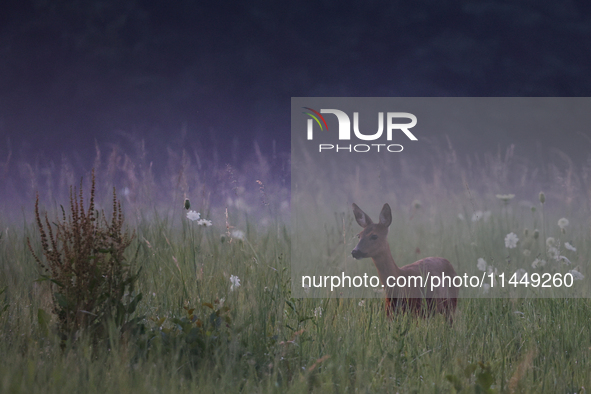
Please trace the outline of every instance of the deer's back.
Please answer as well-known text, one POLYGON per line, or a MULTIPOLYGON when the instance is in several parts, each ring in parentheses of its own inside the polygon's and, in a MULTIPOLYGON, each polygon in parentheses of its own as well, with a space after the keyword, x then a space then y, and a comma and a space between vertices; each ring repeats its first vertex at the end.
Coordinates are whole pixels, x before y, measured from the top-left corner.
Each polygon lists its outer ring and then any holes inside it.
MULTIPOLYGON (((458 288, 449 285, 451 280, 453 284, 453 279, 456 275, 455 269, 447 259, 436 257, 427 257, 405 266, 401 268, 403 275, 408 276, 419 276, 423 278, 427 281, 426 285, 421 292, 421 297, 434 298, 457 298, 458 294, 458 288), (441 280, 441 286, 435 287, 431 293, 432 276, 438 276, 441 280), (452 279, 445 279, 443 277, 452 279)), ((418 288, 416 291, 412 291, 413 296, 419 296, 418 288)))

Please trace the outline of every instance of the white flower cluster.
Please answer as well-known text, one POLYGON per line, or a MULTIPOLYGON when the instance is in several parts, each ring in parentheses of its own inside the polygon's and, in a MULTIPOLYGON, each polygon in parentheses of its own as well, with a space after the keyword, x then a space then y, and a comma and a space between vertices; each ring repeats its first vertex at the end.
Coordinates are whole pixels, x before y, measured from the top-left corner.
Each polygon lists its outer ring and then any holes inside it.
POLYGON ((241 285, 239 277, 236 276, 232 274, 230 278, 231 286, 230 290, 232 291, 239 287, 241 285))
POLYGON ((516 247, 519 240, 519 239, 515 233, 511 232, 512 233, 507 234, 504 240, 506 248, 507 248, 511 249, 516 247))
POLYGON ((212 226, 212 222, 211 220, 203 219, 200 218, 200 213, 192 210, 188 211, 186 215, 189 220, 193 221, 197 221, 197 224, 201 226, 207 227, 212 226))
POLYGON ((486 222, 490 217, 491 215, 491 211, 476 211, 472 216, 471 220, 474 222, 480 221, 481 219, 486 222))

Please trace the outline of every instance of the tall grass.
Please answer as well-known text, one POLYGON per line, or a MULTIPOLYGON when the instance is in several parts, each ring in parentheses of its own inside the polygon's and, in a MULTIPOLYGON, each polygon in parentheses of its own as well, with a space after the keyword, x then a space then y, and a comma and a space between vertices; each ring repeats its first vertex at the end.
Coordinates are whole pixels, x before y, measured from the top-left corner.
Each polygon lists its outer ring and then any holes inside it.
MULTIPOLYGON (((461 299, 452 327, 440 316, 418 320, 403 314, 387 320, 381 298, 293 298, 291 265, 292 241, 290 220, 284 211, 289 202, 284 180, 268 171, 265 179, 265 157, 243 167, 217 167, 215 176, 201 170, 196 161, 180 151, 162 178, 151 178, 150 166, 141 161, 113 160, 111 174, 102 160, 97 170, 97 205, 115 185, 127 211, 126 224, 136 233, 126 258, 143 269, 135 290, 145 294, 135 313, 146 316, 144 333, 125 340, 113 330, 108 340, 97 344, 82 335, 64 348, 54 328, 55 316, 43 328, 39 310, 51 312, 52 293, 38 279, 37 265, 25 242, 29 236, 34 250, 42 247, 32 217, 34 198, 23 191, 26 211, 19 223, 3 219, 0 243, 0 290, 0 311, 8 305, 0 317, 0 392, 9 392, 215 392, 487 392, 580 392, 591 385, 591 302, 587 299, 461 299), (212 227, 201 227, 185 218, 184 198, 190 198, 192 206, 213 223, 212 227), (240 277, 240 287, 231 288, 230 276, 240 277), (132 189, 125 197, 124 187, 132 189)), ((540 190, 546 191, 545 213, 548 232, 556 230, 555 221, 563 215, 572 220, 567 234, 577 247, 581 272, 589 275, 589 222, 582 214, 588 212, 589 170, 548 165, 545 176, 528 178, 534 170, 525 163, 511 165, 509 152, 485 163, 440 165, 427 176, 404 175, 404 164, 397 178, 408 187, 402 190, 392 178, 383 187, 397 190, 390 203, 400 215, 390 232, 403 237, 402 259, 415 258, 417 242, 428 252, 456 255, 454 243, 471 242, 459 249, 459 260, 476 267, 476 259, 488 250, 480 245, 501 245, 508 229, 543 228, 537 212, 530 211, 540 190), (509 192, 518 194, 507 209, 494 195, 509 192), (471 222, 471 216, 478 210, 492 211, 489 221, 471 222), (419 211, 412 213, 413 200, 421 200, 419 211), (527 198, 532 202, 522 209, 518 200, 527 198), (454 165, 465 173, 453 172, 454 165)), ((341 242, 343 227, 351 226, 351 212, 343 212, 318 226, 315 248, 326 250, 341 242)), ((59 186, 41 198, 50 219, 63 200, 59 186)), ((65 178, 64 185, 78 183, 78 179, 56 168, 51 179, 65 178)), ((32 166, 34 179, 44 179, 32 166)))

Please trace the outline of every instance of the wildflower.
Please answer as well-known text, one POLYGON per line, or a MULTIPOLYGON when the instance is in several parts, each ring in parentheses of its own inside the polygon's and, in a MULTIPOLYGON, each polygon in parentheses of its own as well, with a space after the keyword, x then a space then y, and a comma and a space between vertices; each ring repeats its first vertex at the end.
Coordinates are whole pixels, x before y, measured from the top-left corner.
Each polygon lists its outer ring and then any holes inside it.
POLYGON ((536 241, 539 237, 540 232, 539 231, 538 229, 535 229, 533 235, 534 239, 536 239, 536 241))
POLYGON ((519 239, 515 233, 512 232, 508 234, 507 235, 504 239, 506 248, 507 248, 511 249, 516 247, 519 240, 519 239))
POLYGON ((516 277, 518 281, 522 279, 523 277, 527 275, 527 271, 525 269, 521 268, 515 272, 516 277))
POLYGON ((458 216, 458 220, 463 221, 465 220, 464 215, 461 213, 459 213, 458 216))
POLYGON ((532 263, 531 265, 533 269, 539 268, 547 264, 545 260, 536 258, 532 263))
POLYGON ((363 307, 365 304, 365 300, 361 300, 358 304, 358 306, 363 307))
POLYGON ((212 222, 211 220, 201 219, 199 220, 198 220, 197 224, 201 226, 207 227, 212 226, 212 222))
POLYGON ((232 284, 230 290, 232 291, 240 286, 240 279, 236 276, 231 274, 230 281, 232 284))
POLYGON ((564 245, 566 249, 571 251, 576 252, 577 249, 568 242, 567 243, 566 241, 564 245))
POLYGON ((506 204, 508 204, 509 201, 515 197, 515 195, 513 194, 507 194, 505 195, 497 194, 496 197, 497 198, 501 200, 506 204))
POLYGON ((323 311, 321 307, 319 305, 318 307, 314 309, 314 316, 318 318, 321 317, 322 317, 322 313, 323 311))
POLYGON ((309 293, 310 289, 310 286, 306 284, 303 286, 304 291, 307 293, 309 293))
POLYGON ((552 237, 548 237, 546 241, 546 243, 547 247, 551 247, 555 245, 556 242, 554 238, 552 237))
POLYGON ((557 261, 561 261, 568 265, 572 264, 572 263, 567 257, 560 255, 559 257, 558 255, 557 261))
POLYGON ((482 287, 482 290, 483 294, 488 294, 489 291, 491 286, 489 285, 491 284, 485 283, 484 283, 482 287))
POLYGON ((233 231, 232 229, 231 235, 232 237, 240 240, 244 240, 245 239, 245 235, 243 231, 235 229, 233 231))
POLYGON ((191 209, 190 208, 190 203, 189 199, 185 198, 184 204, 184 208, 187 210, 191 209))
POLYGON ((559 250, 556 247, 552 246, 548 248, 548 252, 552 258, 558 261, 560 256, 559 250))
POLYGON ((485 221, 486 221, 490 218, 491 214, 491 212, 489 211, 476 211, 472 216, 471 220, 474 222, 476 222, 482 219, 485 221))
POLYGON ((187 212, 186 216, 188 216, 186 217, 192 221, 195 221, 200 219, 200 213, 190 210, 192 211, 187 212))
POLYGON ((574 269, 567 272, 573 276, 574 281, 575 280, 580 280, 584 279, 584 275, 578 271, 574 269))
POLYGON ((477 268, 481 271, 486 271, 487 263, 483 258, 479 258, 477 261, 477 268))
POLYGON ((569 223, 568 219, 564 218, 562 218, 558 220, 558 223, 557 223, 560 228, 563 229, 569 225, 569 223))
POLYGON ((531 251, 527 249, 524 249, 523 252, 524 256, 528 257, 529 256, 531 255, 531 251))
POLYGON ((545 199, 545 194, 542 192, 540 192, 539 195, 539 201, 543 204, 545 203, 546 197, 545 199))

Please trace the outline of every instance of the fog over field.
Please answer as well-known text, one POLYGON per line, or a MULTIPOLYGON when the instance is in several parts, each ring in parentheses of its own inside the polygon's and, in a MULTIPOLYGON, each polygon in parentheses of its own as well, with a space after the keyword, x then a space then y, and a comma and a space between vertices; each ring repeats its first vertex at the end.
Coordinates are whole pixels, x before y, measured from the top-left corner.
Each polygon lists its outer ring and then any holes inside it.
MULTIPOLYGON (((333 392, 584 393, 591 385, 591 142, 589 97, 591 93, 591 4, 588 0, 542 1, 506 0, 347 2, 325 0, 310 2, 226 2, 107 0, 8 0, 0 3, 0 355, 0 392, 169 393, 333 392), (346 289, 303 285, 302 275, 378 275, 372 259, 351 257, 362 225, 353 216, 352 202, 377 221, 385 202, 391 207, 392 219, 386 241, 400 267, 431 255, 447 258, 458 274, 489 279, 488 286, 462 288, 453 317, 431 314, 417 302, 418 313, 386 313, 382 288, 346 289), (314 101, 321 98, 399 98, 396 105, 383 111, 417 112, 416 142, 397 134, 395 142, 405 149, 370 159, 341 150, 344 160, 317 160, 313 153, 336 134, 336 116, 324 128, 300 108, 328 109, 314 101), (410 111, 405 102, 423 98, 462 98, 460 107, 436 107, 429 121, 417 106, 410 111), (525 118, 516 98, 500 110, 488 102, 521 97, 538 99, 525 118), (308 122, 314 126, 314 150, 302 144, 308 122), (310 100, 290 109, 293 97, 310 100)), ((374 107, 360 112, 360 128, 366 136, 376 130, 374 107)))

